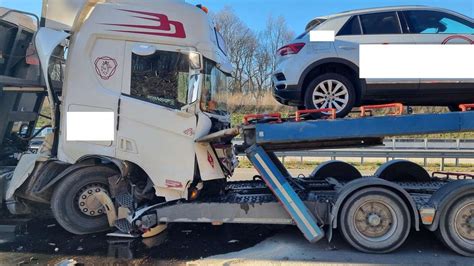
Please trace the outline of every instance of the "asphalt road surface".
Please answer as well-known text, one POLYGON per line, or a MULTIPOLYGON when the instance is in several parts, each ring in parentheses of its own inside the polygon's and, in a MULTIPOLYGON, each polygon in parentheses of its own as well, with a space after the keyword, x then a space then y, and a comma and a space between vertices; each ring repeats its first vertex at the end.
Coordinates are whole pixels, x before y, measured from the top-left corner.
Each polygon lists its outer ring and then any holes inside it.
MULTIPOLYGON (((164 265, 291 265, 318 264, 398 264, 447 265, 474 265, 474 259, 460 256, 446 249, 431 232, 413 232, 401 249, 391 254, 379 255, 361 253, 354 250, 344 242, 336 232, 331 244, 324 240, 311 245, 294 226, 278 227, 247 225, 229 225, 215 226, 204 224, 173 224, 161 235, 148 239, 122 239, 106 237, 104 233, 85 236, 77 236, 67 233, 52 219, 45 219, 34 219, 27 222, 17 222, 17 233, 0 233, 0 265, 53 265, 70 259, 84 265, 96 264, 125 265, 153 264, 164 265)), ((4 220, 0 224, 6 224, 4 220)))

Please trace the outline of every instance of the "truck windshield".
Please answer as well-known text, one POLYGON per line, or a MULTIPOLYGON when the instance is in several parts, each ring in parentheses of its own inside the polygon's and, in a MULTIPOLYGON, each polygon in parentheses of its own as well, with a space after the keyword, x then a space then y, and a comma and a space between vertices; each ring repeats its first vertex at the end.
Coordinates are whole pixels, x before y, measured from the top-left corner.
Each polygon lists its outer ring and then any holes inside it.
POLYGON ((201 100, 201 109, 206 112, 213 113, 220 115, 227 115, 227 96, 229 81, 230 76, 221 71, 216 65, 216 63, 210 60, 205 58, 203 68, 203 82, 201 100))

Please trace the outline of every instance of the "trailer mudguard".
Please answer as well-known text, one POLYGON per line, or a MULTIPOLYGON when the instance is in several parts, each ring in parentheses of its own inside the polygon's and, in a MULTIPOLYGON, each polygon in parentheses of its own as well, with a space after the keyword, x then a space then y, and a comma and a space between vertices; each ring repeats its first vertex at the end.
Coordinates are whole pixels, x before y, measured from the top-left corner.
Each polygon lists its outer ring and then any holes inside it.
POLYGON ((379 178, 389 181, 396 182, 396 181, 403 182, 428 182, 432 180, 428 172, 422 167, 416 163, 406 160, 397 159, 385 163, 379 167, 374 175, 379 178))
POLYGON ((352 165, 348 163, 342 161, 336 160, 331 160, 321 164, 313 170, 309 177, 323 180, 330 177, 338 180, 349 181, 356 179, 358 179, 362 177, 361 173, 352 165))
POLYGON ((448 183, 443 186, 439 189, 432 195, 428 204, 436 209, 435 217, 432 224, 425 227, 429 230, 432 231, 436 231, 439 225, 440 217, 444 216, 448 208, 457 200, 469 194, 474 195, 474 180, 457 180, 448 183))
POLYGON ((416 205, 414 201, 409 194, 409 193, 397 184, 375 177, 367 177, 354 180, 344 185, 338 193, 337 199, 331 211, 331 222, 333 228, 337 228, 338 224, 338 217, 339 211, 346 199, 355 192, 361 189, 371 187, 379 187, 386 188, 393 191, 401 196, 403 200, 407 203, 407 207, 412 211, 414 224, 413 224, 416 230, 419 231, 419 217, 416 205))

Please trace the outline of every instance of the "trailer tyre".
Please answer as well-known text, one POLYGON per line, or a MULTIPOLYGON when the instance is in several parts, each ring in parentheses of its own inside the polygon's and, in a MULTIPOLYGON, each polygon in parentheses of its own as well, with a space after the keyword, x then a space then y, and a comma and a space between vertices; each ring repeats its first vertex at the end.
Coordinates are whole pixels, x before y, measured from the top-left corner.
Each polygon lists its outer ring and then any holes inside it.
POLYGON ((64 178, 54 190, 51 200, 51 209, 58 223, 66 230, 74 234, 81 235, 105 231, 109 229, 107 217, 102 206, 94 197, 90 197, 95 193, 100 192, 104 192, 108 194, 108 177, 117 174, 113 169, 103 166, 93 166, 79 170, 64 178))
POLYGON ((339 221, 342 234, 348 243, 358 250, 369 253, 387 253, 396 249, 402 245, 408 236, 410 229, 411 219, 410 213, 404 201, 396 194, 386 189, 380 188, 366 188, 355 193, 347 199, 341 210, 339 217, 339 221))
POLYGON ((446 208, 446 215, 442 215, 440 221, 437 233, 447 247, 460 254, 466 256, 474 257, 474 194, 455 201, 454 203, 446 208))

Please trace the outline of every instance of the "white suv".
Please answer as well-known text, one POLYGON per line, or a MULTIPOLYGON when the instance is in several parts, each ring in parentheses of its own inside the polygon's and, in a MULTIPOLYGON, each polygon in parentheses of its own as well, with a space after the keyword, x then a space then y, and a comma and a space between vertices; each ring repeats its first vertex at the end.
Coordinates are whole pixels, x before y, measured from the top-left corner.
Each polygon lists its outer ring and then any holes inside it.
POLYGON ((272 77, 275 98, 282 104, 296 106, 301 109, 336 108, 338 117, 344 117, 355 106, 393 102, 399 102, 409 105, 432 105, 447 106, 452 110, 457 110, 458 104, 474 102, 474 79, 459 80, 405 79, 359 79, 359 44, 411 44, 474 43, 474 19, 446 9, 417 6, 379 8, 351 11, 314 19, 308 25, 305 33, 299 36, 291 43, 278 50, 278 64, 272 77), (332 30, 336 34, 334 42, 310 42, 308 33, 312 30, 332 30))

